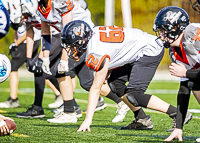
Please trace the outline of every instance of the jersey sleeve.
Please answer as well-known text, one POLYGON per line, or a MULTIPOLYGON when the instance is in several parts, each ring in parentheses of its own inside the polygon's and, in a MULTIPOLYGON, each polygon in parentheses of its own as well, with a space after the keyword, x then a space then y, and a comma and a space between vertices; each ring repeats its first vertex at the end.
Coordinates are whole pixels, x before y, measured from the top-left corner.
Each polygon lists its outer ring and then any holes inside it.
POLYGON ((74 8, 74 5, 73 0, 52 0, 52 7, 54 7, 61 15, 62 16, 63 16, 69 12, 74 8))
POLYGON ((191 24, 188 26, 187 26, 184 32, 182 40, 183 46, 185 50, 188 55, 194 55, 198 54, 198 53, 200 50, 200 27, 197 27, 191 24))
POLYGON ((96 54, 88 54, 90 55, 86 57, 86 66, 87 66, 94 70, 95 71, 100 71, 103 67, 105 63, 105 59, 108 58, 110 59, 110 56, 108 55, 104 55, 104 56, 96 54))

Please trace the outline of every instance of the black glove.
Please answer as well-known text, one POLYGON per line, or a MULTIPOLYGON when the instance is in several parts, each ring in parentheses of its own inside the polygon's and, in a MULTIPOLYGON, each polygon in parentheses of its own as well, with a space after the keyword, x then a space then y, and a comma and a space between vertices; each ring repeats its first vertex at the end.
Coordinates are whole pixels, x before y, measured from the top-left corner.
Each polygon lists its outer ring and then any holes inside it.
POLYGON ((29 72, 33 72, 34 74, 33 65, 31 63, 32 59, 31 58, 27 58, 26 61, 26 67, 29 72))
POLYGON ((44 71, 42 71, 42 66, 43 60, 39 58, 38 58, 36 62, 34 64, 32 70, 33 68, 34 73, 40 74, 44 71))
POLYGON ((13 43, 9 45, 9 54, 11 54, 16 51, 17 51, 17 45, 16 47, 15 43, 13 43))

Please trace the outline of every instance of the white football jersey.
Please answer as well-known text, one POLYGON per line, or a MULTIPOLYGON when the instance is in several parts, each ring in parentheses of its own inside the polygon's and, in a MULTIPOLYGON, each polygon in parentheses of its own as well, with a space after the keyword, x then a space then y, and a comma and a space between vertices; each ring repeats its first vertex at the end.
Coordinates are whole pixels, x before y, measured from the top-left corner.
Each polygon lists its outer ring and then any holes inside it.
POLYGON ((109 69, 113 69, 124 65, 130 63, 132 63, 138 60, 139 58, 145 56, 143 55, 150 56, 157 56, 162 51, 163 47, 163 45, 161 41, 155 36, 149 34, 138 29, 130 28, 123 28, 116 26, 105 26, 103 27, 96 27, 93 29, 94 33, 88 44, 88 46, 86 54, 86 65, 97 71, 101 68, 101 64, 103 63, 105 58, 107 57, 110 59, 109 64, 109 69))
POLYGON ((74 2, 74 9, 72 11, 73 16, 73 20, 81 20, 85 22, 92 28, 94 28, 95 25, 94 24, 91 19, 90 11, 88 9, 84 10, 85 9, 81 8, 80 4, 78 2, 74 2))
MULTIPOLYGON (((184 31, 183 36, 182 40, 181 38, 180 48, 178 47, 171 47, 171 56, 169 57, 173 57, 172 61, 177 62, 175 63, 180 63, 184 64, 187 69, 199 69, 200 67, 200 24, 194 23, 192 23, 188 25, 184 31)), ((187 78, 181 78, 181 81, 188 80, 187 78)))
POLYGON ((60 1, 54 0, 48 0, 48 2, 47 7, 43 6, 42 2, 37 3, 39 4, 37 14, 41 19, 41 21, 43 21, 47 23, 49 25, 54 28, 60 33, 62 29, 62 16, 66 14, 71 11, 74 7, 73 0, 58 0, 60 1))
MULTIPOLYGON (((26 32, 26 25, 25 21, 22 25, 22 26, 19 27, 17 31, 17 37, 18 39, 23 36, 26 32)), ((34 32, 34 41, 36 41, 40 39, 41 37, 41 30, 37 30, 36 28, 33 28, 34 32)), ((26 39, 25 41, 22 43, 26 43, 26 39)))

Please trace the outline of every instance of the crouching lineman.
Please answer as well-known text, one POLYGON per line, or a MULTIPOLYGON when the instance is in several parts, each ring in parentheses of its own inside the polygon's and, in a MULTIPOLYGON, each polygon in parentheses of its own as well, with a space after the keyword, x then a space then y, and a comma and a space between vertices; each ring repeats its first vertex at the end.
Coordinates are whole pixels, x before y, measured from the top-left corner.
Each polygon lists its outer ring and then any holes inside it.
POLYGON ((177 99, 177 113, 175 130, 171 134, 165 141, 170 141, 176 138, 180 141, 183 141, 182 136, 182 131, 185 117, 186 119, 188 115, 186 115, 188 107, 190 96, 191 90, 199 103, 200 103, 200 93, 199 95, 200 88, 199 75, 200 61, 199 56, 200 46, 199 42, 200 24, 194 23, 190 23, 189 16, 186 11, 181 8, 173 6, 168 6, 170 7, 166 7, 159 11, 155 19, 153 30, 157 33, 157 35, 163 42, 166 48, 170 48, 170 57, 173 62, 169 68, 172 75, 180 77, 180 86, 177 99), (164 19, 165 16, 165 21, 164 19))
POLYGON ((145 94, 144 93, 152 79, 159 64, 163 56, 164 52, 164 48, 162 42, 155 36, 146 33, 138 29, 130 28, 125 28, 114 26, 100 26, 96 27, 92 30, 87 23, 77 20, 79 21, 73 21, 66 25, 63 30, 61 39, 66 46, 66 49, 71 58, 78 60, 83 53, 86 52, 86 65, 92 69, 96 71, 96 72, 93 84, 89 92, 89 98, 86 117, 84 121, 81 125, 78 131, 91 131, 90 127, 95 109, 102 86, 109 75, 108 81, 113 85, 112 89, 116 89, 115 92, 129 105, 140 106, 160 111, 167 114, 173 119, 176 114, 176 108, 157 97, 153 95, 145 94), (120 79, 125 77, 129 78, 127 79, 129 83, 126 88, 120 88, 115 81, 120 81, 125 85, 126 82, 120 79))

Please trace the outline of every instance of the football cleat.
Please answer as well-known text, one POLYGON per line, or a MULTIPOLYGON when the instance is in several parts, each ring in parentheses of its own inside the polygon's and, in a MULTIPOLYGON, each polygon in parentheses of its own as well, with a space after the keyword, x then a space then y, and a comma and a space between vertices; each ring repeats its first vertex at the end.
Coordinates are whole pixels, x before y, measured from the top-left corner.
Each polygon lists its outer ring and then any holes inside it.
POLYGON ((17 112, 16 117, 21 118, 41 118, 45 117, 44 112, 42 107, 34 105, 33 105, 25 112, 18 113, 17 112))
MULTIPOLYGON (((57 109, 56 109, 52 111, 56 114, 52 115, 55 117, 59 116, 60 113, 64 112, 64 104, 63 104, 57 109)), ((78 105, 79 106, 74 106, 75 114, 76 112, 76 117, 78 118, 82 117, 82 112, 80 106, 78 105)))
POLYGON ((145 118, 143 119, 137 119, 135 120, 127 126, 124 126, 119 129, 122 130, 148 130, 153 129, 153 123, 149 115, 145 118))
MULTIPOLYGON (((104 101, 103 97, 100 97, 100 101, 99 99, 97 106, 95 110, 95 112, 101 110, 105 109, 107 106, 107 105, 104 101)), ((82 111, 86 113, 87 111, 88 110, 84 110, 82 111)))
POLYGON ((18 99, 13 100, 13 98, 12 100, 10 96, 7 101, 3 102, 0 103, 0 108, 15 108, 20 106, 18 99))
POLYGON ((75 113, 66 113, 63 112, 59 113, 59 115, 56 115, 58 116, 52 119, 47 119, 48 122, 53 123, 76 123, 77 122, 77 118, 75 113))
POLYGON ((130 109, 123 101, 119 102, 117 105, 117 109, 116 113, 118 113, 112 121, 113 123, 122 122, 123 122, 123 120, 125 117, 127 113, 130 109))
POLYGON ((54 102, 50 104, 48 104, 48 107, 51 108, 56 108, 60 107, 63 103, 63 99, 61 94, 57 96, 56 97, 55 102, 54 102))

